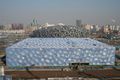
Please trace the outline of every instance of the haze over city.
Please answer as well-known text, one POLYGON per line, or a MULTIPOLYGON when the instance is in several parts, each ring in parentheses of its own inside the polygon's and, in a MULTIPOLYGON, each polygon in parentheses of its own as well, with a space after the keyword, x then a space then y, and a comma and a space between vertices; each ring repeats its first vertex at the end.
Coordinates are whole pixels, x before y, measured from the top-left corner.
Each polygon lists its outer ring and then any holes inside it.
POLYGON ((82 23, 91 24, 98 24, 102 25, 107 24, 113 24, 113 22, 118 25, 120 22, 120 9, 119 11, 120 5, 120 0, 0 0, 0 24, 5 24, 18 23, 28 24, 35 18, 36 18, 39 24, 43 24, 47 22, 50 23, 59 23, 61 22, 65 24, 75 25, 75 20, 77 19, 81 19, 82 21, 82 23))

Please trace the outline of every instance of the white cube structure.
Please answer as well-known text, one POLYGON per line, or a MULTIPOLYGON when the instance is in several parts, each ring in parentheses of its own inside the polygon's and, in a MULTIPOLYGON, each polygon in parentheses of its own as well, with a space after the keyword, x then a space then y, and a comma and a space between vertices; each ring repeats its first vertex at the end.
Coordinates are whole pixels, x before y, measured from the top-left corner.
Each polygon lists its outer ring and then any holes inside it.
POLYGON ((88 63, 91 65, 114 65, 115 59, 115 48, 104 43, 100 42, 99 41, 88 38, 28 38, 26 39, 21 41, 7 48, 6 49, 6 62, 7 66, 11 67, 22 66, 29 66, 33 65, 38 66, 68 66, 70 62, 71 63, 78 63, 82 62, 88 63))

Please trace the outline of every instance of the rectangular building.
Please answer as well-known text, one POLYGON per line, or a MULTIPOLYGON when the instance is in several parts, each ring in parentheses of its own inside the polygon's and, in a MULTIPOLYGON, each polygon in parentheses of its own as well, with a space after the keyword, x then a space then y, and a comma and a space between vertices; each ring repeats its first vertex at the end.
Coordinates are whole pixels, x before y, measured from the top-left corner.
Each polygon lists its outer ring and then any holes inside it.
POLYGON ((39 66, 68 66, 70 62, 71 63, 79 63, 83 62, 88 63, 91 65, 114 65, 115 59, 115 48, 104 43, 88 38, 28 38, 13 45, 7 48, 6 49, 6 60, 7 66, 13 67, 18 66, 32 66, 30 65, 39 66))

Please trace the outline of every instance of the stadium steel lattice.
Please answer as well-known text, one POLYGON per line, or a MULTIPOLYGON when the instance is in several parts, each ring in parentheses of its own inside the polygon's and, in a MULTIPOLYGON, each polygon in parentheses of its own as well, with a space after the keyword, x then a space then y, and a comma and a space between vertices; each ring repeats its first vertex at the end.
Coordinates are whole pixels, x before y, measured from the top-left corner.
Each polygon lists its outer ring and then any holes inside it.
POLYGON ((54 37, 52 38, 57 37, 65 38, 68 37, 74 37, 78 38, 82 37, 86 37, 90 34, 89 33, 86 29, 82 27, 72 26, 66 26, 68 25, 63 26, 57 25, 58 26, 53 26, 45 28, 43 28, 33 31, 33 33, 29 36, 34 37, 39 37, 43 38, 48 37, 54 37))

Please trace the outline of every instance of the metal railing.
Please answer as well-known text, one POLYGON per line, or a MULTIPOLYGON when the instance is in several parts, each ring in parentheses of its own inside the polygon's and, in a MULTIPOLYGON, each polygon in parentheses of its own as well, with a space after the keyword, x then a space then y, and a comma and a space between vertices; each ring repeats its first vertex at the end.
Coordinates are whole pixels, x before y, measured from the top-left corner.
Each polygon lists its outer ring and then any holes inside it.
POLYGON ((0 76, 0 80, 12 80, 12 76, 4 75, 6 76, 0 76))

